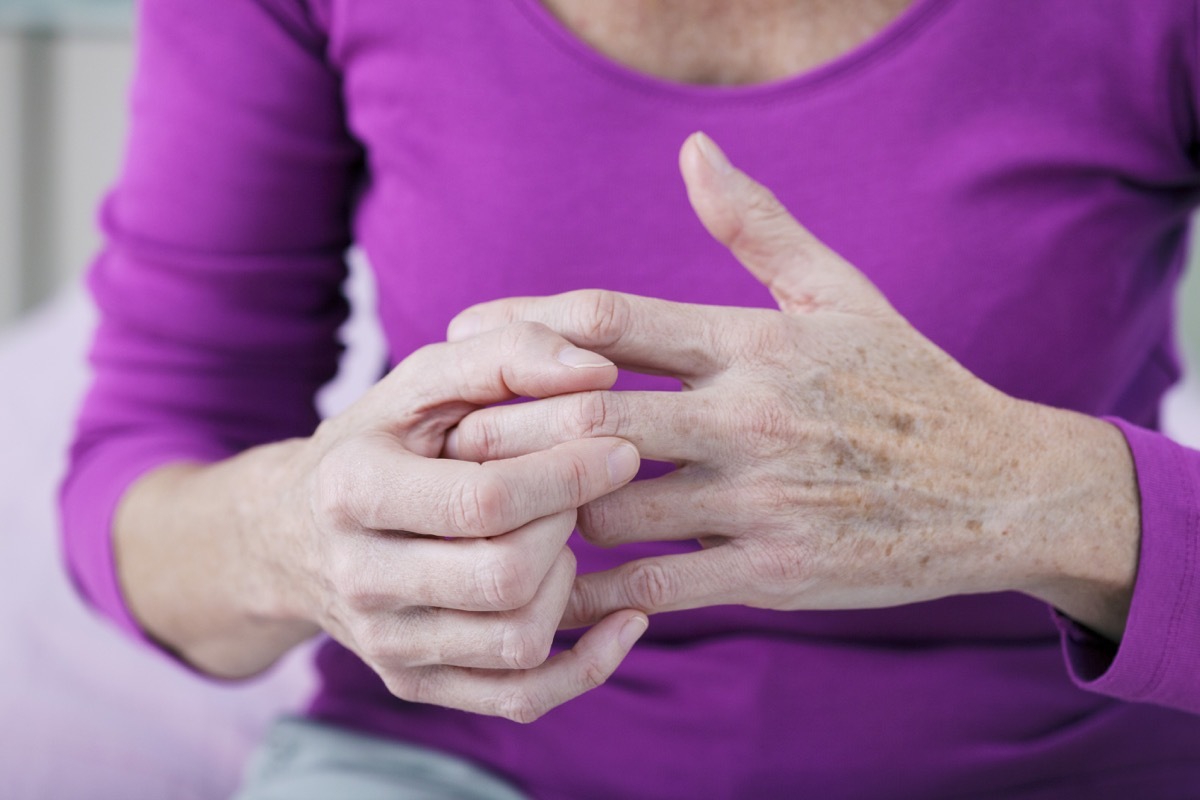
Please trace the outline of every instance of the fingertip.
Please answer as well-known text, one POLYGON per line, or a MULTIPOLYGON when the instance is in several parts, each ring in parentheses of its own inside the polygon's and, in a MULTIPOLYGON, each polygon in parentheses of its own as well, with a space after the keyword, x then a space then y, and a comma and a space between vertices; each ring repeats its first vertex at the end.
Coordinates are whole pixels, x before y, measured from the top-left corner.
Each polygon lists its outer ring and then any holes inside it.
POLYGON ((572 345, 564 348, 558 352, 556 357, 558 362, 573 369, 584 369, 615 368, 615 364, 610 360, 599 354, 572 345))
POLYGON ((689 184, 698 183, 697 178, 706 177, 710 185, 719 188, 727 189, 731 187, 730 181, 738 171, 723 150, 712 138, 702 131, 696 131, 687 137, 680 149, 680 167, 685 179, 689 184))
POLYGON ((684 178, 688 179, 701 164, 702 156, 699 149, 698 138, 704 135, 700 130, 690 134, 681 145, 679 153, 679 167, 684 178))
POLYGON ((695 205, 699 194, 705 191, 712 191, 716 183, 716 176, 713 172, 704 154, 701 142, 709 138, 701 132, 696 132, 687 137, 680 149, 679 158, 679 168, 691 202, 695 205))
POLYGON ((634 445, 621 439, 618 444, 610 451, 607 457, 607 464, 611 483, 614 487, 622 485, 633 479, 640 467, 640 454, 634 445))
POLYGON ((623 623, 618 635, 618 641, 621 647, 627 652, 632 648, 648 629, 650 619, 643 613, 637 612, 623 623))
POLYGON ((688 137, 680 152, 680 168, 689 202, 699 220, 712 236, 723 244, 727 244, 739 225, 738 214, 730 199, 734 169, 719 147, 705 134, 698 132, 688 137))
POLYGON ((706 165, 713 173, 722 178, 733 174, 735 169, 723 150, 719 147, 713 139, 703 132, 697 132, 691 137, 694 147, 706 165))

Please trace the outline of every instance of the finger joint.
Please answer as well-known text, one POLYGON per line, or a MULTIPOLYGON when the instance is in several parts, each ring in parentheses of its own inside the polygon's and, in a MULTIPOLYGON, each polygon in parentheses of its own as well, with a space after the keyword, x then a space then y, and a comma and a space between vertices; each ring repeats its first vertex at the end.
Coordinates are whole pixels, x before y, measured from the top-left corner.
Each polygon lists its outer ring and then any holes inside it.
POLYGON ((483 464, 472 478, 459 484, 457 490, 452 492, 447 517, 454 532, 467 536, 484 537, 503 533, 503 517, 509 506, 509 490, 503 479, 487 464, 483 464))
POLYGON ((666 609, 675 602, 678 595, 676 581, 671 572, 656 561, 645 561, 633 565, 628 573, 627 584, 629 594, 634 606, 644 611, 653 611, 666 609))

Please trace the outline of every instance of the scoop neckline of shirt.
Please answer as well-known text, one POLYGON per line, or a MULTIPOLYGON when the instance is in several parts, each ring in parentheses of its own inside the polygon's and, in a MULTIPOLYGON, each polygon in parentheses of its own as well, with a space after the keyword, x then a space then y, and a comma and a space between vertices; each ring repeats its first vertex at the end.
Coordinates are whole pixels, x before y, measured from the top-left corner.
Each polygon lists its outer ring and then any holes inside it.
POLYGON ((644 72, 611 58, 588 44, 556 18, 540 0, 510 0, 524 16, 551 43, 573 60, 609 79, 660 95, 689 100, 758 100, 782 94, 807 90, 857 71, 911 39, 913 35, 934 19, 935 13, 948 5, 951 0, 917 0, 874 35, 856 47, 813 68, 775 80, 751 84, 717 85, 681 82, 644 72))

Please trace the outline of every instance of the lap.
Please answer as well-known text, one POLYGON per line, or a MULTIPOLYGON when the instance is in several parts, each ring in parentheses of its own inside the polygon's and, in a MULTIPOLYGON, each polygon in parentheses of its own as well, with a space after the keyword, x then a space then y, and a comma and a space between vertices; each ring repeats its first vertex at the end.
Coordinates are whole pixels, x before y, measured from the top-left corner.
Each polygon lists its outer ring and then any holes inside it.
POLYGON ((462 759, 428 749, 359 734, 305 719, 285 718, 276 722, 249 765, 246 780, 233 800, 315 800, 319 798, 350 797, 360 800, 524 800, 520 793, 500 779, 462 759))

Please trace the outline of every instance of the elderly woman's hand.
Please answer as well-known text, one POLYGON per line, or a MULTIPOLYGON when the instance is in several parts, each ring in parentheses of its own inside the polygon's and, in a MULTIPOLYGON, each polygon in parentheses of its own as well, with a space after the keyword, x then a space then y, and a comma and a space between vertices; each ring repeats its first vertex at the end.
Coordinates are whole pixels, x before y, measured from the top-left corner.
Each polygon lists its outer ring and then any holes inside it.
POLYGON ((403 699, 528 721, 606 680, 647 626, 646 617, 636 610, 616 610, 583 635, 571 650, 548 657, 576 578, 574 557, 566 544, 579 506, 621 487, 635 475, 640 460, 635 448, 622 439, 597 437, 571 441, 534 453, 480 465, 441 459, 445 433, 471 410, 522 395, 534 397, 611 387, 618 373, 610 361, 578 349, 542 325, 521 322, 459 343, 431 345, 412 354, 348 411, 322 424, 312 437, 259 447, 220 464, 169 466, 144 478, 122 505, 117 527, 120 564, 131 606, 148 632, 202 670, 236 678, 262 669, 293 644, 322 629, 358 655, 403 699))
POLYGON ((707 229, 774 293, 781 311, 687 305, 598 291, 496 301, 466 310, 450 325, 451 340, 521 320, 537 321, 633 370, 678 376, 683 393, 593 392, 473 412, 449 439, 449 455, 479 462, 534 451, 585 435, 617 435, 636 443, 643 457, 677 463, 669 476, 634 484, 591 503, 580 512, 580 531, 591 541, 609 546, 628 541, 699 539, 700 552, 645 559, 576 580, 569 622, 589 623, 616 609, 632 607, 654 612, 733 603, 779 609, 880 607, 961 594, 1017 589, 1041 598, 1116 639, 1122 632, 1136 566, 1139 530, 1136 486, 1130 458, 1120 432, 1105 422, 1012 399, 980 381, 910 326, 860 272, 810 236, 765 188, 731 166, 712 142, 699 134, 686 143, 680 159, 692 204, 707 229))
POLYGON ((295 495, 289 546, 263 548, 275 562, 280 597, 370 664, 397 697, 527 721, 599 684, 616 668, 645 627, 645 617, 634 610, 608 615, 570 650, 547 660, 575 578, 575 562, 566 542, 575 524, 577 507, 623 486, 637 472, 639 453, 627 442, 609 437, 567 441, 546 450, 478 465, 439 459, 445 432, 471 409, 520 396, 537 396, 611 386, 617 371, 607 360, 578 349, 540 324, 520 323, 456 344, 431 345, 410 356, 351 410, 323 424, 299 454, 287 479, 295 495))

